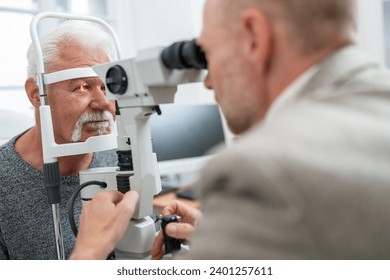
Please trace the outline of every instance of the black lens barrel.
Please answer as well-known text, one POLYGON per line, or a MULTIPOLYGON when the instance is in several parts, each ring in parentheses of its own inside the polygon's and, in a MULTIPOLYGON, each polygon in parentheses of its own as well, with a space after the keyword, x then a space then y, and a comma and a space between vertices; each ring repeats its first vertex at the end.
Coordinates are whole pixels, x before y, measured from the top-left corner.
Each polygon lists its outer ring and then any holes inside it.
POLYGON ((186 69, 190 68, 201 69, 207 69, 207 61, 204 53, 200 46, 196 44, 195 38, 194 40, 188 40, 176 42, 171 45, 163 50, 161 54, 161 58, 164 65, 169 69, 186 69))

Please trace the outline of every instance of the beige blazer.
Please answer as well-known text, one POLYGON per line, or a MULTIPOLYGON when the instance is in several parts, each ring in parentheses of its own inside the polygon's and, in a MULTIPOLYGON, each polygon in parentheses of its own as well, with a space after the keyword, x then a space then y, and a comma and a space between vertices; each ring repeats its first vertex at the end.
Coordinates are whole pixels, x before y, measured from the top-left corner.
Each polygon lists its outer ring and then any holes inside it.
POLYGON ((200 193, 204 211, 204 216, 193 237, 190 251, 184 258, 205 259, 390 259, 390 73, 368 59, 354 45, 337 51, 319 65, 319 70, 300 92, 274 110, 273 115, 241 138, 231 149, 211 161, 205 169, 199 182, 200 193))

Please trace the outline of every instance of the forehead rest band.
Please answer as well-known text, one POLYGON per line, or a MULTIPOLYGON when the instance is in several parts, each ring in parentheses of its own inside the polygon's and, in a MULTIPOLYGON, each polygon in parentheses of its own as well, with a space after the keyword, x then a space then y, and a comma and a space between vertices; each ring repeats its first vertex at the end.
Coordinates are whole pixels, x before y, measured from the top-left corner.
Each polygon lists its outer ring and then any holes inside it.
POLYGON ((80 78, 96 77, 98 76, 92 68, 93 67, 87 67, 85 68, 76 68, 68 69, 47 74, 44 74, 44 83, 47 84, 51 84, 67 80, 75 79, 80 78))

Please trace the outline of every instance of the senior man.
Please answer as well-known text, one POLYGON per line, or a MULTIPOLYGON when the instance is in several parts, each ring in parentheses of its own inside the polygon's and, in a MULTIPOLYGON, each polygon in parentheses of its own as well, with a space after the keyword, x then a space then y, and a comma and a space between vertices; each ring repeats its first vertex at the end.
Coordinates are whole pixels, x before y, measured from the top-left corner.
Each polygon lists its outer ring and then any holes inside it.
MULTIPOLYGON (((39 114, 40 96, 36 80, 36 58, 34 48, 32 44, 28 51, 28 77, 25 83, 25 90, 29 99, 35 110, 36 125, 12 139, 0 148, 0 259, 57 259, 52 215, 43 181, 43 163, 41 129, 41 122, 39 114)), ((46 88, 47 102, 51 109, 55 141, 59 144, 84 141, 89 137, 111 133, 113 128, 115 104, 106 98, 104 85, 98 77, 82 77, 48 84, 46 88)), ((46 74, 68 69, 89 67, 109 61, 115 50, 111 37, 95 24, 81 21, 67 21, 40 38, 46 74)), ((67 215, 68 201, 79 185, 78 172, 91 167, 116 166, 117 159, 114 151, 105 151, 78 155, 59 157, 58 161, 61 174, 61 221, 64 243, 65 256, 68 257, 74 246, 75 237, 71 229, 67 215)), ((76 216, 81 212, 81 202, 77 199, 75 207, 76 216)))

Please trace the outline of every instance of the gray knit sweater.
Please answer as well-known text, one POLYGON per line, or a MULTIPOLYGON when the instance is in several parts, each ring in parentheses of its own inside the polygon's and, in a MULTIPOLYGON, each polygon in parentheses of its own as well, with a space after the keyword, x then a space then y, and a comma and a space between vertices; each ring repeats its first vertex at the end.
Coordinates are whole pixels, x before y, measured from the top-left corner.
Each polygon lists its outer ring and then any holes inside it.
MULTIPOLYGON (((0 259, 57 259, 52 213, 51 208, 48 202, 47 193, 43 183, 43 173, 26 163, 19 155, 14 146, 16 139, 20 136, 16 136, 7 143, 0 147, 0 259)), ((62 200, 60 206, 62 231, 64 242, 65 255, 67 259, 74 246, 75 238, 70 226, 68 216, 68 205, 70 198, 79 185, 79 180, 78 176, 64 176, 61 180, 61 196, 62 200)), ((90 167, 116 166, 117 161, 116 152, 112 150, 103 152, 95 153, 92 161, 90 167)), ((81 210, 81 204, 80 200, 76 200, 74 213, 77 221, 81 210)))

